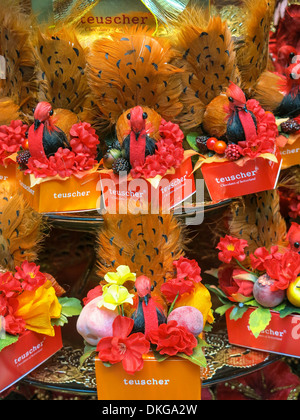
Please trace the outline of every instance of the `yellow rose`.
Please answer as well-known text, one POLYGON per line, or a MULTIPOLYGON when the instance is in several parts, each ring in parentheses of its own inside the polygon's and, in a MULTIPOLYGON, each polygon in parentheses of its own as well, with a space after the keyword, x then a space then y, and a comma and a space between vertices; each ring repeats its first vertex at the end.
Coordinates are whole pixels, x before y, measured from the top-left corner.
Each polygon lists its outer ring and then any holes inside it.
POLYGON ((45 284, 34 291, 25 291, 18 297, 19 307, 15 315, 23 318, 26 324, 26 329, 53 337, 55 334, 54 328, 51 324, 51 319, 60 319, 62 308, 58 300, 53 287, 51 281, 47 281, 45 284))
POLYGON ((136 278, 136 274, 132 273, 131 272, 129 267, 127 266, 122 265, 117 268, 116 272, 110 272, 106 274, 104 278, 106 282, 110 284, 123 285, 126 281, 131 281, 135 282, 136 278))
POLYGON ((114 311, 117 307, 122 305, 126 303, 133 305, 133 299, 134 295, 129 293, 126 287, 113 284, 113 285, 109 286, 105 286, 103 289, 103 299, 101 299, 98 306, 99 308, 104 307, 110 310, 114 311))
POLYGON ((179 307, 186 306, 191 306, 196 308, 202 313, 204 320, 204 326, 207 322, 209 323, 213 323, 214 319, 212 311, 212 304, 210 292, 208 290, 202 283, 197 283, 194 292, 191 294, 186 294, 182 295, 178 302, 175 305, 175 309, 179 307))

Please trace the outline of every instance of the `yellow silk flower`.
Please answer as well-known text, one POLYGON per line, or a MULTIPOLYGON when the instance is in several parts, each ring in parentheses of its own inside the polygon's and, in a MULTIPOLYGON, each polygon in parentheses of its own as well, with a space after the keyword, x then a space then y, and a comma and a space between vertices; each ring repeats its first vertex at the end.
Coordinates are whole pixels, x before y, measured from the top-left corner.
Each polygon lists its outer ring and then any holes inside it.
POLYGON ((175 309, 179 307, 186 306, 191 306, 196 308, 202 313, 204 320, 204 326, 207 322, 209 323, 213 323, 214 319, 212 311, 212 304, 210 292, 208 290, 202 283, 197 283, 194 292, 191 294, 184 294, 180 299, 175 305, 175 309))
POLYGON ((26 329, 53 337, 55 334, 54 328, 51 324, 51 319, 60 319, 62 308, 58 300, 53 287, 51 281, 47 281, 45 284, 34 291, 25 291, 18 297, 19 307, 15 315, 23 318, 26 324, 26 329))
POLYGON ((101 300, 100 301, 98 306, 99 308, 104 307, 110 310, 114 311, 117 307, 122 305, 126 303, 133 305, 133 299, 134 295, 129 293, 126 287, 114 284, 109 286, 105 286, 103 289, 103 299, 101 300))
MULTIPOLYGON (((104 277, 105 281, 110 284, 123 285, 126 281, 131 281, 135 282, 136 278, 136 274, 131 272, 129 267, 124 265, 122 265, 117 268, 116 272, 111 272, 107 273, 104 277)), ((103 287, 108 287, 106 286, 105 286, 103 287)))

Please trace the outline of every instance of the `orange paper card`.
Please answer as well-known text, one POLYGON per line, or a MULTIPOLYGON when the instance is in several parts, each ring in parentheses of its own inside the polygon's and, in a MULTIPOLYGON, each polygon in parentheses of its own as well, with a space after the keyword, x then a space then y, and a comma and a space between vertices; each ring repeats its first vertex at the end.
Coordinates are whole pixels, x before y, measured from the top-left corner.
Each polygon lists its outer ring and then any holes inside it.
POLYGON ((78 179, 74 175, 64 181, 56 180, 51 180, 32 186, 30 176, 19 172, 18 179, 18 183, 21 189, 29 203, 35 210, 41 213, 47 213, 85 211, 98 209, 98 206, 100 197, 99 188, 97 185, 99 182, 99 174, 95 172, 78 179))
POLYGON ((170 358, 162 362, 157 362, 153 356, 146 356, 144 362, 144 366, 143 370, 131 376, 125 372, 121 364, 117 364, 107 368, 97 357, 96 362, 96 375, 97 381, 98 399, 103 401, 112 400, 138 400, 142 401, 155 400, 178 400, 201 400, 201 376, 200 367, 186 360, 178 358, 170 358))

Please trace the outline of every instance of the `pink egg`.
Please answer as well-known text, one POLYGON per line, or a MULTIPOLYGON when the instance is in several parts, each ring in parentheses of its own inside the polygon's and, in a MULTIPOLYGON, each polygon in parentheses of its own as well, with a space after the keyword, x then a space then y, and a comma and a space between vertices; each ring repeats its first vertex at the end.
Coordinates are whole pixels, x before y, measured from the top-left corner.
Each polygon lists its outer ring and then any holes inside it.
POLYGON ((168 322, 172 321, 176 321, 179 325, 184 327, 190 332, 194 335, 197 336, 201 334, 203 330, 204 326, 204 322, 202 313, 197 309, 193 307, 189 306, 183 306, 185 307, 180 307, 172 311, 168 318, 168 322))
POLYGON ((80 335, 84 338, 86 342, 92 346, 97 346, 100 340, 105 337, 109 337, 113 336, 113 330, 112 326, 114 321, 118 315, 118 311, 112 311, 105 308, 104 307, 100 309, 98 306, 99 302, 104 298, 102 296, 96 298, 86 305, 83 309, 78 319, 77 324, 77 330, 80 335))

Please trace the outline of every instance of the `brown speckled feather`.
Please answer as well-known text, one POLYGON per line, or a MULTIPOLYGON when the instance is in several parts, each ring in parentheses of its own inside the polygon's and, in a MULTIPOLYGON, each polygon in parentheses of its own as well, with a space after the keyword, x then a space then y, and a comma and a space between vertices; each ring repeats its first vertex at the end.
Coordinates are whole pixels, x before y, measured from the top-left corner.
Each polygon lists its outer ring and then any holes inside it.
POLYGON ((178 24, 177 35, 174 41, 174 47, 176 51, 176 65, 184 69, 182 80, 182 92, 181 99, 185 107, 183 113, 178 117, 184 128, 189 129, 195 127, 203 122, 204 115, 206 108, 211 102, 228 88, 230 82, 239 83, 239 75, 236 66, 236 57, 232 37, 226 23, 222 21, 220 17, 213 17, 204 25, 201 16, 201 12, 196 9, 192 9, 189 14, 186 13, 183 21, 178 24), (198 13, 200 17, 199 25, 195 25, 197 21, 194 15, 198 13))
POLYGON ((242 82, 242 87, 245 92, 249 94, 253 85, 267 68, 269 60, 269 36, 275 8, 276 0, 244 0, 243 5, 246 16, 241 28, 241 36, 236 44, 237 60, 239 70, 240 70, 242 82))
POLYGON ((182 234, 182 229, 178 221, 171 215, 114 215, 110 214, 104 217, 104 228, 99 232, 98 241, 98 256, 99 276, 103 278, 106 273, 110 271, 115 271, 118 266, 123 265, 127 265, 137 276, 146 275, 151 279, 152 283, 156 282, 159 286, 171 275, 173 275, 173 261, 178 259, 183 255, 184 241, 182 234))
POLYGON ((11 187, 9 184, 3 183, 0 189, 0 266, 7 270, 13 271, 15 267, 20 265, 25 260, 32 262, 37 259, 37 255, 43 236, 43 224, 42 217, 29 206, 21 193, 11 187))
POLYGON ((86 75, 86 50, 82 48, 76 36, 74 31, 65 29, 56 33, 46 34, 39 31, 37 34, 36 51, 42 76, 41 87, 44 97, 39 99, 45 100, 51 103, 54 109, 62 109, 71 111, 77 114, 83 113, 86 109, 91 107, 90 91, 88 85, 86 75))
POLYGON ((170 64, 173 54, 169 44, 163 39, 154 37, 148 29, 132 28, 122 33, 115 33, 109 38, 96 40, 92 46, 88 61, 89 65, 88 73, 90 86, 94 97, 99 108, 104 117, 111 125, 115 124, 124 111, 139 105, 153 109, 162 117, 167 120, 173 119, 181 111, 182 106, 179 100, 180 92, 180 81, 176 78, 176 74, 179 70, 170 64))

